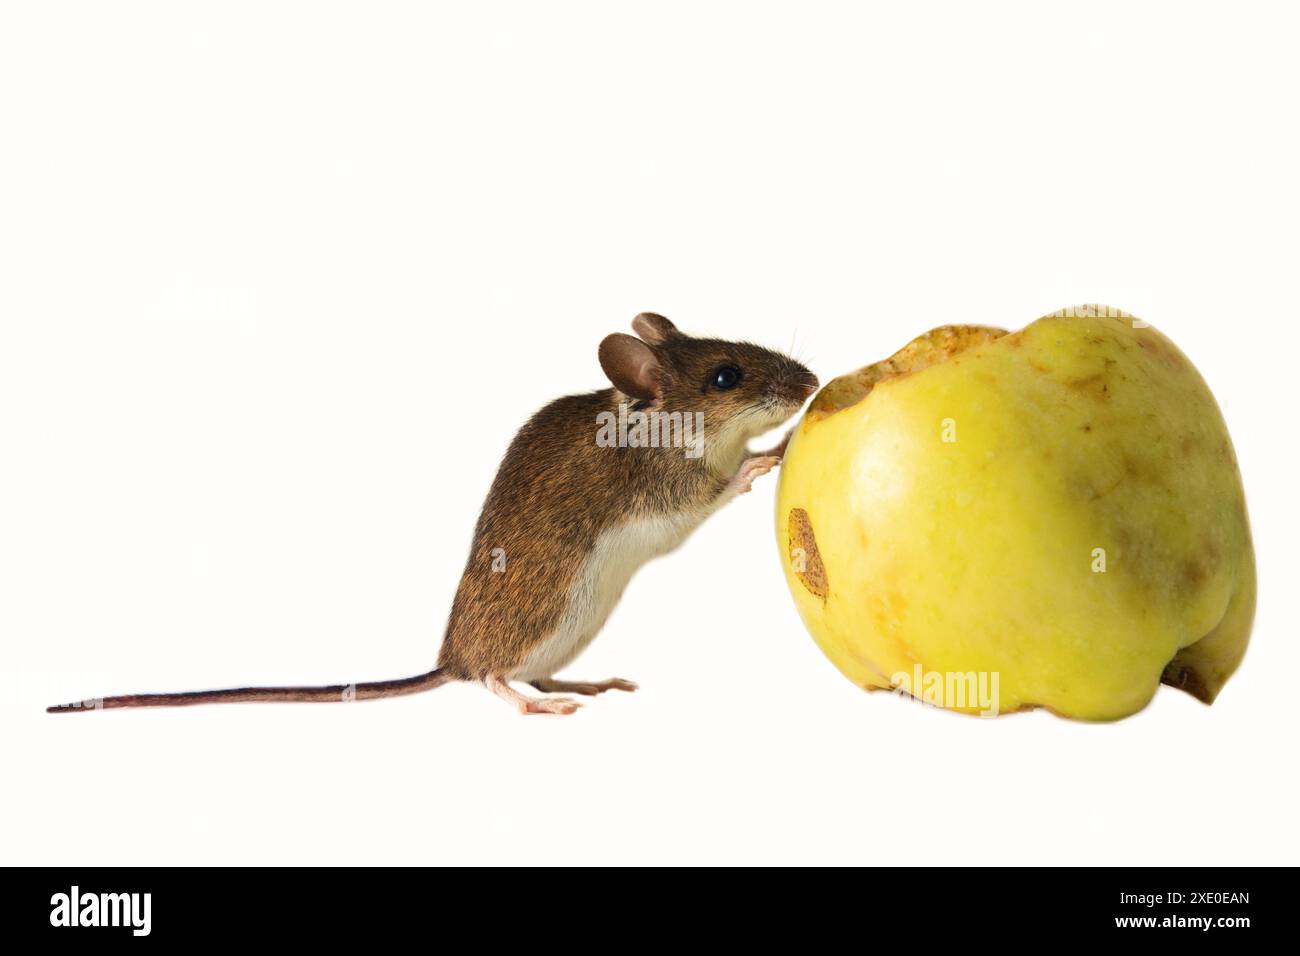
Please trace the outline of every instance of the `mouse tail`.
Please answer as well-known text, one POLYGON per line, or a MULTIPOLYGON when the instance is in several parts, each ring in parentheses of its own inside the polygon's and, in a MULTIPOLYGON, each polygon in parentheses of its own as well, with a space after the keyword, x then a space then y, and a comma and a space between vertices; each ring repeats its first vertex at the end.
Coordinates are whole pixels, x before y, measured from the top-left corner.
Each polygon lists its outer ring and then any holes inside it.
POLYGON ((234 688, 191 692, 126 695, 94 699, 47 707, 48 714, 132 707, 179 706, 213 703, 263 702, 333 702, 393 697, 431 690, 457 678, 445 668, 437 668, 431 671, 411 677, 377 682, 320 686, 256 687, 234 688))

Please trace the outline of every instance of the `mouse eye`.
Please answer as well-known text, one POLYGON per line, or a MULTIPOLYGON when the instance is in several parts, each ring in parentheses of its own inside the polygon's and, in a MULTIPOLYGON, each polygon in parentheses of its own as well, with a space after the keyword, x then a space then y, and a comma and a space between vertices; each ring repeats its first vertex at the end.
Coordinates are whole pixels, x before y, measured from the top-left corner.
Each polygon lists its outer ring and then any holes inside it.
POLYGON ((723 365, 711 372, 708 381, 710 386, 719 390, 730 390, 740 383, 742 376, 741 369, 731 365, 723 365))

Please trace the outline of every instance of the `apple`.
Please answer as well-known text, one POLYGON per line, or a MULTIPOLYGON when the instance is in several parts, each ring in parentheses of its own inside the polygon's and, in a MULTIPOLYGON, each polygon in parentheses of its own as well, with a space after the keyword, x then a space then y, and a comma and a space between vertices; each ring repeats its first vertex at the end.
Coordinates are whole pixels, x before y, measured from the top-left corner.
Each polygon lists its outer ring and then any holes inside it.
POLYGON ((1144 708, 1162 680, 1210 704, 1243 657, 1252 624, 1256 591, 1254 555, 1240 474, 1231 440, 1213 395, 1191 362, 1161 333, 1118 309, 1086 305, 1044 316, 1017 333, 977 326, 944 326, 922 335, 890 358, 829 382, 792 433, 782 465, 777 497, 777 532, 785 573, 801 618, 823 651, 850 680, 867 689, 891 689, 962 712, 1001 713, 1037 707, 1084 720, 1115 720, 1144 708))

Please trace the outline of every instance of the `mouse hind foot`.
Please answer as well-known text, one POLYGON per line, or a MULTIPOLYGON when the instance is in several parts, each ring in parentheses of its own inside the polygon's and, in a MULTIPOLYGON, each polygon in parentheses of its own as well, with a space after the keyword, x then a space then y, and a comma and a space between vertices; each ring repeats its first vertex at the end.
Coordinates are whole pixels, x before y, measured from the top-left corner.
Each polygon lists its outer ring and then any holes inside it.
POLYGON ((532 687, 545 693, 573 693, 588 696, 594 696, 609 690, 632 692, 638 690, 638 685, 634 682, 619 678, 612 678, 607 680, 595 682, 575 682, 546 678, 530 682, 532 687))
POLYGON ((576 701, 566 698, 532 698, 512 688, 505 679, 494 675, 488 675, 484 680, 485 686, 495 694, 515 706, 521 714, 545 714, 568 715, 574 713, 581 705, 576 701))

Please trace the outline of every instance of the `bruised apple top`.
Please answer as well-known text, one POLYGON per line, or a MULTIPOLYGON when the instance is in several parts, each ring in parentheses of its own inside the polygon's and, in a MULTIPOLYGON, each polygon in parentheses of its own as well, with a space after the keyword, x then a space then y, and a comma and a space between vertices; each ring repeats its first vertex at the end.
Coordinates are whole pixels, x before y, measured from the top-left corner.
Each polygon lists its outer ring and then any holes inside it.
POLYGON ((778 487, 778 539, 789 585, 804 622, 832 661, 861 687, 898 689, 940 706, 975 714, 1044 707, 1067 716, 1101 720, 1122 717, 1146 706, 1161 680, 1211 702, 1240 662, 1250 634, 1255 594, 1254 557, 1241 482, 1227 429, 1210 390, 1189 360, 1162 334, 1129 314, 1099 305, 1053 312, 1015 333, 973 325, 944 325, 917 338, 888 359, 836 379, 819 392, 789 444, 778 487), (977 687, 996 689, 996 706, 965 693, 977 687))
POLYGON ((991 327, 971 325, 950 325, 936 328, 917 337, 889 358, 836 378, 826 385, 812 402, 804 419, 805 426, 855 404, 867 396, 877 383, 920 371, 974 346, 991 342, 1007 334, 1006 330, 991 327))

